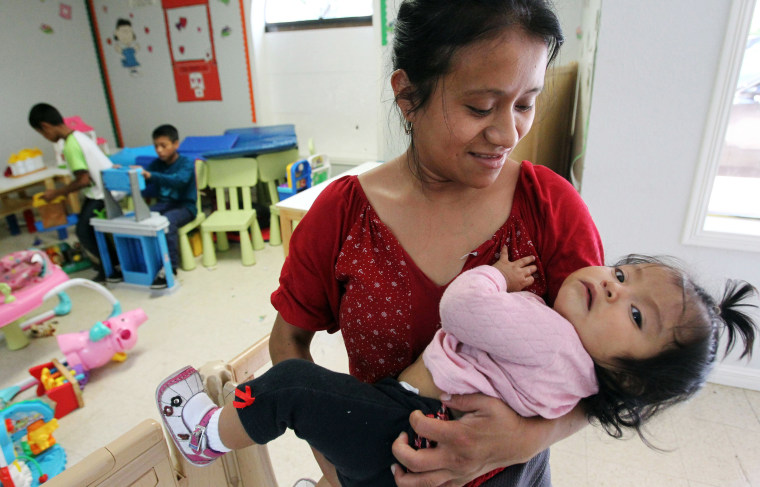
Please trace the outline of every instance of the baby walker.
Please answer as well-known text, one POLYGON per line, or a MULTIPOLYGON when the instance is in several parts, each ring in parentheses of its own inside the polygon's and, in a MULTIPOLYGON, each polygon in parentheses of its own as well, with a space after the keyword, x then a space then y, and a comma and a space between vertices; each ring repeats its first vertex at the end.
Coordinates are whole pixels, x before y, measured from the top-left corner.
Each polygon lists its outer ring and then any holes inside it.
POLYGON ((113 294, 101 285, 89 280, 80 278, 70 279, 62 269, 51 261, 46 253, 38 250, 24 250, 9 254, 0 259, 0 325, 4 334, 7 348, 11 350, 18 350, 28 345, 29 340, 24 331, 36 323, 43 322, 53 317, 69 314, 72 302, 64 290, 74 286, 84 286, 104 296, 112 306, 112 312, 109 316, 121 314, 121 306, 113 294), (22 318, 53 296, 58 296, 59 302, 55 309, 44 312, 22 322, 22 318))

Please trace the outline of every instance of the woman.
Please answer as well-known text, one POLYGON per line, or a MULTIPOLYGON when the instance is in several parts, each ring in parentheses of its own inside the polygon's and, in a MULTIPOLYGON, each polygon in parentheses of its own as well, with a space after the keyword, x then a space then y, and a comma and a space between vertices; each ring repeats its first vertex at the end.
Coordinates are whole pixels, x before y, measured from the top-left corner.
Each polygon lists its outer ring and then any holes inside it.
MULTIPOLYGON (((575 190, 563 179, 545 168, 511 160, 508 155, 533 124, 535 101, 543 86, 545 71, 563 40, 558 20, 543 0, 415 0, 402 2, 396 22, 391 83, 410 143, 406 153, 361 176, 341 178, 324 191, 294 233, 278 289, 271 298, 278 312, 269 344, 274 363, 290 358, 312 359, 308 348, 316 331, 342 331, 348 354, 350 373, 367 383, 397 374, 416 359, 439 327, 438 302, 448 283, 464 270, 497 261, 502 244, 508 247, 510 261, 534 254, 537 268, 529 290, 541 296, 551 305, 564 278, 579 267, 603 264, 601 240, 586 207, 575 190)), ((437 442, 436 449, 414 450, 403 433, 393 445, 394 456, 409 469, 393 468, 398 486, 462 485, 485 474, 478 482, 484 485, 550 485, 547 446, 579 430, 585 422, 581 408, 557 420, 522 420, 501 401, 479 395, 448 398, 443 402, 457 410, 471 412, 456 421, 441 421, 413 413, 410 420, 418 435, 437 442), (497 473, 488 473, 508 465, 513 466, 497 473)), ((332 485, 339 485, 327 461, 315 454, 332 485)))

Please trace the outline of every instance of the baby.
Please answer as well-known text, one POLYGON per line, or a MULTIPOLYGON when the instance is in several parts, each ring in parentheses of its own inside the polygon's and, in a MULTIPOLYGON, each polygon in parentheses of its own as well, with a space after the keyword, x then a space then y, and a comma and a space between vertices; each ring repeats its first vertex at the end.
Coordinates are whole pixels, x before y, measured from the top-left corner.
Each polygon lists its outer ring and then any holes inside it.
POLYGON ((724 328, 728 333, 727 354, 738 335, 745 342, 742 357, 751 354, 757 325, 739 309, 755 290, 750 284, 730 281, 719 304, 674 265, 656 257, 630 256, 613 267, 584 267, 565 278, 552 309, 533 293, 518 291, 528 285, 535 268, 530 257, 509 263, 505 253, 493 266, 483 266, 464 272, 448 286, 439 304, 442 326, 421 356, 396 379, 386 378, 374 384, 363 383, 349 375, 333 372, 305 360, 291 359, 276 365, 260 377, 237 386, 235 403, 219 409, 204 392, 199 374, 191 366, 180 370, 158 386, 157 401, 161 416, 180 452, 192 463, 203 466, 231 449, 266 443, 281 435, 288 426, 334 464, 343 486, 395 486, 390 468, 395 461, 390 446, 402 430, 407 432, 413 447, 429 447, 427 440, 416 436, 409 424, 409 414, 416 410, 441 419, 458 418, 458 411, 447 411, 438 398, 443 394, 483 393, 502 399, 520 415, 553 418, 568 413, 582 398, 588 416, 614 437, 621 437, 623 428, 632 428, 641 435, 641 426, 655 413, 694 394, 702 385, 715 360, 719 333, 724 328))

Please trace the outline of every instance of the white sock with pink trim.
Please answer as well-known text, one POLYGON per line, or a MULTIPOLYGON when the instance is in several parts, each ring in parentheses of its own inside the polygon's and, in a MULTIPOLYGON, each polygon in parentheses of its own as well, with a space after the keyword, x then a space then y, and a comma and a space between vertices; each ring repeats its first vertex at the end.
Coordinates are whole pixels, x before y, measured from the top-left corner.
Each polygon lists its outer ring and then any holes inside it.
POLYGON ((220 408, 214 411, 209 421, 206 432, 209 448, 220 453, 225 453, 231 450, 224 445, 219 434, 219 419, 222 409, 220 408))

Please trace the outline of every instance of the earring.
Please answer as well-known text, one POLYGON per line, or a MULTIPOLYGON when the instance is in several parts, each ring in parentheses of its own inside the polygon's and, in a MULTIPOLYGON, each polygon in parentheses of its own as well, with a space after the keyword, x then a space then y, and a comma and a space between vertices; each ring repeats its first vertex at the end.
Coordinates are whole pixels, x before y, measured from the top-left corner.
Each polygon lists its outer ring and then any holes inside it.
POLYGON ((406 135, 410 135, 412 133, 413 127, 413 123, 410 121, 405 121, 404 126, 404 131, 406 135))

